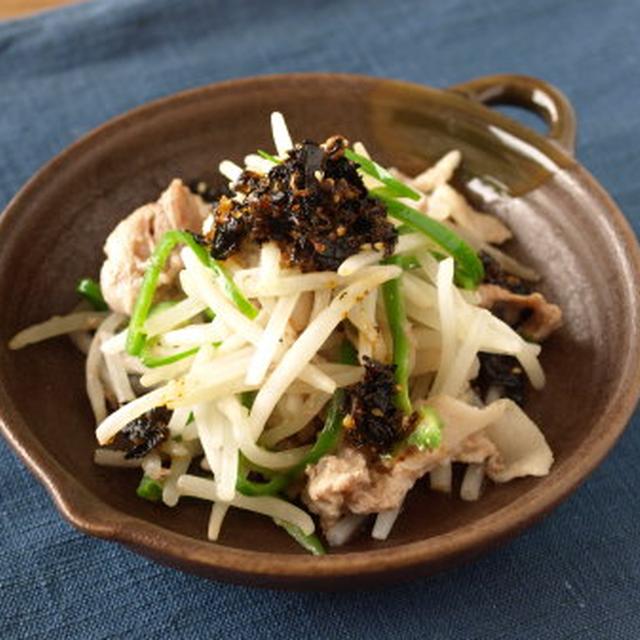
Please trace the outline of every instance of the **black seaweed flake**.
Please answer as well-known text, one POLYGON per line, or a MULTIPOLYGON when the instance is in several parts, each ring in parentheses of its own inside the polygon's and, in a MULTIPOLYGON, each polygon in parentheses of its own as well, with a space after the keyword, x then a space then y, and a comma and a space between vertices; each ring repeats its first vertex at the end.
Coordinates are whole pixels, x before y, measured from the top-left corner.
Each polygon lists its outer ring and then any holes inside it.
POLYGON ((370 447, 378 453, 386 453, 404 434, 403 413, 397 407, 395 403, 396 390, 395 365, 386 365, 366 357, 364 358, 365 372, 363 380, 347 388, 347 415, 344 422, 346 437, 353 445, 370 447))
POLYGON ((128 440, 131 445, 127 450, 124 456, 125 459, 130 459, 141 458, 148 454, 151 450, 167 439, 169 435, 169 430, 167 426, 171 416, 171 412, 164 407, 158 407, 147 412, 127 424, 120 433, 128 440))
POLYGON ((480 370, 472 385, 485 401, 490 387, 498 387, 501 391, 501 395, 511 399, 519 405, 524 404, 526 383, 524 372, 516 358, 509 356, 479 352, 480 370))
POLYGON ((250 220, 248 216, 244 215, 236 215, 235 202, 224 196, 219 202, 215 212, 216 220, 220 221, 224 219, 224 223, 218 223, 214 234, 209 245, 209 249, 212 256, 217 259, 225 259, 231 255, 239 251, 243 242, 251 230, 250 220))
POLYGON ((296 145, 285 161, 274 166, 265 176, 248 171, 244 171, 234 186, 238 198, 221 198, 215 210, 215 227, 208 240, 213 258, 224 259, 239 251, 245 239, 260 244, 274 240, 278 244, 287 263, 304 271, 336 270, 343 260, 365 249, 376 248, 388 255, 392 253, 397 239, 397 232, 387 217, 384 205, 379 201, 370 197, 357 171, 357 166, 343 155, 348 142, 340 136, 334 136, 321 145, 308 141, 296 145))
POLYGON ((207 181, 201 178, 197 178, 189 182, 188 187, 193 194, 198 195, 207 203, 215 203, 223 196, 227 196, 232 195, 227 187, 217 188, 212 187, 207 181))
POLYGON ((527 295, 533 292, 531 286, 516 275, 510 274, 503 270, 499 263, 484 251, 480 251, 479 256, 484 267, 485 275, 483 283, 496 285, 508 290, 516 294, 527 295))

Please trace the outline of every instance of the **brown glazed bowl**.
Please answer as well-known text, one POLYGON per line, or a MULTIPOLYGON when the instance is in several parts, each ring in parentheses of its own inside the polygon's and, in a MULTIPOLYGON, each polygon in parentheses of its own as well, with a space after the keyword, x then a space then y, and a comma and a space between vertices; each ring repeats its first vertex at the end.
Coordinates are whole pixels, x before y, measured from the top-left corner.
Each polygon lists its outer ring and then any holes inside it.
POLYGON ((12 201, 0 220, 0 418, 4 435, 21 458, 47 487, 62 515, 83 532, 122 543, 161 562, 208 577, 256 585, 316 588, 355 586, 430 573, 477 554, 523 530, 565 498, 603 459, 623 430, 636 402, 640 387, 640 254, 636 239, 613 201, 572 155, 575 131, 573 110, 562 94, 542 81, 518 76, 488 77, 446 91, 378 78, 330 74, 302 74, 252 78, 204 87, 156 101, 113 120, 76 142, 42 169, 12 201), (271 520, 236 510, 228 517, 219 544, 205 541, 208 505, 185 499, 173 510, 136 498, 137 472, 94 467, 93 421, 84 390, 83 359, 63 337, 13 353, 5 346, 12 335, 27 325, 70 310, 77 302, 73 287, 80 277, 98 274, 104 240, 117 221, 144 202, 155 199, 172 177, 215 179, 215 167, 223 157, 238 161, 255 148, 271 148, 268 116, 273 109, 284 112, 295 138, 323 139, 336 132, 364 142, 377 159, 412 174, 451 149, 461 149, 465 161, 457 183, 473 200, 506 220, 516 236, 507 249, 543 274, 542 291, 564 309, 565 326, 544 345, 542 361, 549 378, 544 392, 531 393, 526 410, 543 428, 557 459, 549 475, 489 487, 476 504, 429 492, 424 482, 416 484, 388 541, 376 542, 366 535, 320 559, 305 554, 271 520), (497 102, 519 104, 544 116, 551 130, 546 138, 483 105, 497 102))

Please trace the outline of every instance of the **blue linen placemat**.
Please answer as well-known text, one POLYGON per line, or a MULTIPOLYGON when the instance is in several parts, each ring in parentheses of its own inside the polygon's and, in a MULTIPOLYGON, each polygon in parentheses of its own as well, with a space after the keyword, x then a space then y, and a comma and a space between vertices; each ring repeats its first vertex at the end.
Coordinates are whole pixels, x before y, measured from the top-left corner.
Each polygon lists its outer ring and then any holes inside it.
MULTIPOLYGON (((638 233, 640 224, 640 2, 474 0, 428 1, 217 2, 202 0, 100 0, 21 21, 0 24, 0 209, 40 165, 82 134, 112 116, 154 98, 186 88, 237 76, 305 70, 338 71, 379 75, 444 86, 484 74, 513 71, 542 77, 565 90, 579 113, 579 157, 616 199, 638 233)), ((615 450, 582 488, 547 519, 505 547, 473 563, 441 575, 375 591, 332 594, 283 593, 217 584, 161 567, 117 546, 78 534, 59 517, 45 492, 4 445, 0 443, 0 638, 402 638, 536 639, 541 638, 640 638, 640 414, 636 416, 615 450)))

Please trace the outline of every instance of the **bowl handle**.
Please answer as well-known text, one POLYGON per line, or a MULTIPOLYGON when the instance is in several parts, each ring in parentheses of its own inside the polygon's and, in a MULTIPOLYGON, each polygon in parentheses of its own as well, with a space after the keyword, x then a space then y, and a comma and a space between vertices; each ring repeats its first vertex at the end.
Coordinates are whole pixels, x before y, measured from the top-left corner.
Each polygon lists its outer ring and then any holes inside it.
POLYGON ((520 106, 539 115, 546 123, 549 129, 547 137, 570 155, 574 155, 576 132, 576 119, 574 109, 565 94, 551 84, 537 78, 521 75, 503 74, 501 75, 484 76, 447 88, 450 90, 485 105, 499 104, 504 105, 520 106))

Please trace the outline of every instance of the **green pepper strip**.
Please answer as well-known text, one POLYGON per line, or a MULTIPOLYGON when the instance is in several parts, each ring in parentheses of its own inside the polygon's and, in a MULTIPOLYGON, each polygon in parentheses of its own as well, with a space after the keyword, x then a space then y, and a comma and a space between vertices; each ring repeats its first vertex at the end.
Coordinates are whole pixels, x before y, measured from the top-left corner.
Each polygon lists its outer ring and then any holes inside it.
MULTIPOLYGON (((149 368, 154 368, 163 366, 174 363, 194 355, 199 351, 199 347, 194 347, 184 351, 165 356, 154 356, 150 349, 157 344, 157 336, 149 340, 146 340, 140 355, 138 356, 143 365, 149 368)), ((153 306, 149 315, 150 317, 155 314, 157 309, 163 305, 173 306, 176 302, 169 301, 165 302, 161 302, 153 306)), ((214 348, 218 348, 222 344, 222 340, 210 343, 214 348)))
POLYGON ((150 258, 150 264, 145 273, 144 279, 133 310, 127 337, 127 352, 132 355, 139 356, 143 348, 146 340, 143 328, 151 307, 161 271, 174 248, 179 244, 186 244, 204 265, 212 269, 216 275, 221 278, 227 295, 244 315, 252 319, 257 316, 258 311, 243 295, 224 268, 214 259, 209 255, 205 248, 201 246, 189 232, 176 230, 165 232, 150 258))
POLYGON ((345 338, 340 345, 339 357, 339 361, 341 364, 358 366, 360 364, 358 356, 358 352, 354 346, 351 341, 345 338))
POLYGON ((330 405, 324 425, 311 449, 301 461, 286 471, 275 475, 266 483, 255 482, 239 475, 236 485, 237 491, 244 495, 252 496, 269 495, 275 495, 281 492, 294 481, 298 478, 308 465, 316 463, 323 456, 334 450, 337 445, 342 432, 342 423, 343 419, 342 408, 344 400, 344 391, 340 389, 335 392, 330 405))
POLYGON ((86 299, 96 311, 108 311, 108 306, 103 297, 99 283, 90 278, 84 278, 79 281, 75 290, 86 299))
POLYGON ((156 303, 151 306, 149 313, 149 318, 155 315, 171 308, 178 304, 178 300, 167 300, 161 301, 156 303))
POLYGON ((422 233, 444 249, 447 253, 453 257, 456 263, 457 281, 466 288, 475 288, 482 280, 484 276, 484 269, 481 261, 474 250, 455 233, 437 221, 410 207, 373 189, 370 193, 381 200, 386 205, 388 214, 392 217, 422 233))
POLYGON ((362 172, 373 177, 385 185, 384 193, 396 197, 406 197, 416 201, 420 199, 421 195, 410 187, 395 178, 383 167, 372 160, 355 152, 350 149, 345 149, 344 153, 347 158, 359 165, 362 172))
POLYGON ((240 400, 242 405, 250 411, 257 395, 257 391, 253 391, 245 391, 240 394, 240 400))
POLYGON ((264 159, 265 159, 275 164, 280 164, 281 162, 282 161, 265 151, 261 149, 257 149, 257 154, 264 159))
POLYGON ((274 523, 282 528, 297 542, 306 550, 312 554, 318 556, 325 555, 326 552, 319 538, 314 534, 307 535, 297 526, 277 518, 273 518, 274 523))
POLYGON ((396 230, 399 236, 413 234, 411 233, 415 233, 415 229, 405 224, 402 224, 398 226, 397 225, 396 230))
MULTIPOLYGON (((395 366, 395 377, 397 385, 396 405, 407 415, 411 414, 412 406, 409 396, 410 351, 409 340, 406 332, 407 320, 401 279, 399 277, 382 284, 382 290, 386 313, 393 342, 393 362, 395 366)), ((395 263, 393 257, 390 262, 395 263)))
POLYGON ((140 360, 145 367, 151 368, 155 368, 174 363, 187 358, 197 353, 200 347, 195 347, 190 349, 167 356, 153 356, 144 348, 140 355, 140 360))
POLYGON ((236 490, 240 493, 247 496, 264 496, 275 495, 283 491, 289 485, 293 478, 289 477, 288 473, 279 473, 271 478, 268 482, 262 483, 253 481, 239 475, 236 482, 236 490))
POLYGON ((442 435, 443 423, 438 413, 433 407, 423 406, 418 410, 419 416, 419 421, 414 430, 406 439, 406 446, 414 446, 421 450, 427 449, 432 450, 438 448, 442 441, 442 435))
POLYGON ((417 409, 418 417, 418 421, 413 431, 405 438, 396 444, 391 453, 387 455, 389 459, 397 458, 403 454, 409 447, 414 447, 421 451, 438 449, 442 442, 442 432, 444 427, 444 423, 438 413, 433 407, 427 406, 423 406, 417 409))
POLYGON ((136 490, 136 494, 141 498, 154 502, 160 501, 162 497, 162 485, 148 476, 144 474, 136 490))
POLYGON ((406 271, 407 271, 422 267, 420 263, 414 255, 394 255, 394 256, 384 259, 381 262, 384 264, 393 264, 399 266, 406 271))
POLYGON ((239 476, 245 477, 251 470, 258 473, 269 479, 279 472, 272 469, 268 469, 251 461, 239 451, 238 466, 238 472, 239 476))

